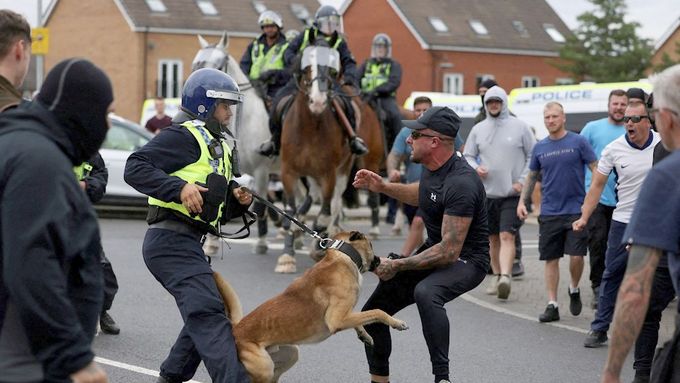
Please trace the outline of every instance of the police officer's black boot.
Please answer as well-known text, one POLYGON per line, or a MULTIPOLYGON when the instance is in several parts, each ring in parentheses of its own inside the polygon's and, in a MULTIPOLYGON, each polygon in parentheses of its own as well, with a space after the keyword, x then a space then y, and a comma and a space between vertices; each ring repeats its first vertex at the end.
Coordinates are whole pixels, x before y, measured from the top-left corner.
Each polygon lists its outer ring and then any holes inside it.
POLYGON ((165 377, 161 375, 159 375, 158 380, 157 378, 156 383, 182 383, 181 380, 177 380, 165 377))
POLYGON ((109 312, 103 311, 100 316, 100 326, 102 331, 106 334, 116 335, 120 333, 120 329, 113 319, 108 313, 109 312))
POLYGON ((368 149, 364 141, 359 137, 355 135, 355 136, 350 139, 350 149, 353 154, 359 155, 363 155, 367 153, 368 153, 368 149))

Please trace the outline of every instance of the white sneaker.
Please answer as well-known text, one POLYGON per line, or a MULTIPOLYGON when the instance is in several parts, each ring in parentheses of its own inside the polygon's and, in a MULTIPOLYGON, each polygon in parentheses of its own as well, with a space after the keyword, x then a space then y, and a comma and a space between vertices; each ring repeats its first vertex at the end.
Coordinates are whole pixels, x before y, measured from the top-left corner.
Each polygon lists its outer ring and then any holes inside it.
POLYGON ((500 276, 500 275, 495 274, 491 276, 487 285, 486 292, 489 295, 497 295, 498 291, 498 283, 500 276))
POLYGON ((497 298, 504 300, 508 299, 511 289, 511 279, 509 275, 503 274, 498 278, 497 289, 497 298))

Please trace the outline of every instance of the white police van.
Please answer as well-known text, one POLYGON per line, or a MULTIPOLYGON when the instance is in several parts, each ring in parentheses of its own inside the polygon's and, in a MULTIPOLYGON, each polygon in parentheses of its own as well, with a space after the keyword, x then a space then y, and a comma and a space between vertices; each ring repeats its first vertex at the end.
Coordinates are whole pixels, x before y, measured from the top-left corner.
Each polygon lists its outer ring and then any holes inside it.
MULTIPOLYGON (((570 85, 512 89, 509 93, 508 99, 509 109, 514 115, 527 123, 533 128, 538 139, 545 138, 548 134, 543 121, 543 109, 546 102, 555 101, 563 105, 567 119, 567 129, 576 132, 580 132, 587 122, 601 118, 607 117, 608 97, 610 92, 615 89, 627 90, 634 87, 643 89, 648 93, 652 91, 652 85, 644 80, 634 82, 604 83, 585 83, 570 85)), ((430 98, 435 106, 447 106, 454 110, 462 119, 460 135, 465 140, 474 123, 474 118, 482 107, 480 95, 455 95, 447 93, 433 92, 413 92, 405 102, 404 107, 412 110, 414 99, 419 96, 426 96, 430 98)))
MULTIPOLYGON (((150 98, 145 100, 143 104, 142 111, 140 119, 140 126, 145 127, 146 123, 149 119, 155 115, 155 98, 150 98)), ((165 98, 165 114, 172 118, 178 113, 181 102, 181 98, 165 98)))

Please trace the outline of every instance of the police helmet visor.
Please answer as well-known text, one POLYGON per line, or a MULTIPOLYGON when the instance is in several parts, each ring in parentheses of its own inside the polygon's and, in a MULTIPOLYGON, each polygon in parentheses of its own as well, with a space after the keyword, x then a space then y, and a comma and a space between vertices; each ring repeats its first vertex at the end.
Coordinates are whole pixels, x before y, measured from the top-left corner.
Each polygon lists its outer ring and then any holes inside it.
POLYGON ((327 16, 323 16, 319 17, 316 21, 317 27, 323 34, 329 35, 334 32, 343 33, 343 26, 342 17, 338 15, 331 15, 327 16))

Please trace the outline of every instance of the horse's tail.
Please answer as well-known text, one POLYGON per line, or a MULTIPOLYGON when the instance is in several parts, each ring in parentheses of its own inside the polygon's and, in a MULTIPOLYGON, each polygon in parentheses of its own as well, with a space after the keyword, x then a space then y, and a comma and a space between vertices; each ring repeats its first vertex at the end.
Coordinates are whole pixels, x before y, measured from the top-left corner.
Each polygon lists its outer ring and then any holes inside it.
POLYGON ((222 277, 218 272, 213 272, 213 277, 216 283, 219 292, 224 302, 227 316, 234 326, 242 320, 243 316, 243 312, 240 300, 232 286, 225 280, 222 277))

